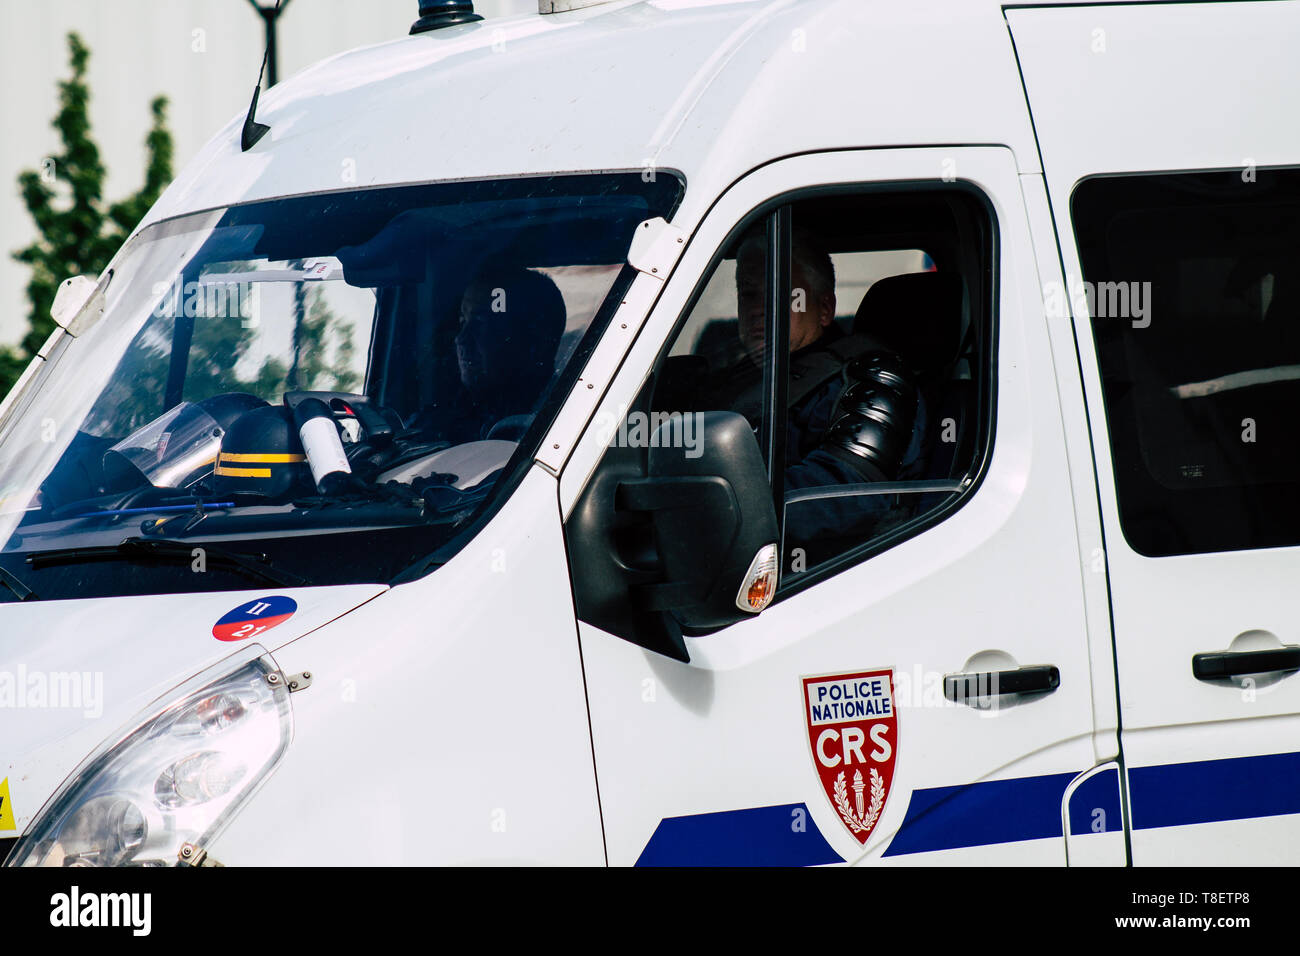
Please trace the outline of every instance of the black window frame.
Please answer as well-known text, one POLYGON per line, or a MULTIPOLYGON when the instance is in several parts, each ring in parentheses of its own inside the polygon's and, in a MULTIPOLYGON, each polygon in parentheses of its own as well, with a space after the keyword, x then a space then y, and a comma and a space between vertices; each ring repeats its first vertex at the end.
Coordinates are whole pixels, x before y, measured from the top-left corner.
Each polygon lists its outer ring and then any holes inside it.
MULTIPOLYGON (((991 462, 996 438, 1001 244, 997 213, 990 196, 971 181, 958 179, 950 182, 931 180, 866 181, 806 186, 784 191, 756 205, 727 233, 696 281, 654 363, 651 378, 655 378, 719 267, 743 236, 764 219, 769 245, 780 240, 786 254, 769 257, 765 293, 767 304, 767 342, 779 342, 774 361, 765 362, 765 410, 760 445, 767 456, 781 539, 782 569, 774 605, 878 555, 942 523, 967 503, 981 486, 991 462), (970 371, 977 380, 977 430, 972 462, 959 489, 949 499, 886 532, 796 575, 785 572, 785 495, 781 486, 785 467, 784 446, 787 413, 785 399, 789 373, 789 309, 776 304, 789 302, 791 281, 791 212, 794 205, 804 200, 841 196, 859 197, 881 195, 914 196, 921 193, 937 196, 955 195, 969 201, 976 227, 984 230, 980 259, 980 295, 971 299, 972 320, 983 323, 979 367, 970 371), (780 451, 779 463, 771 454, 780 451)), ((916 481, 908 485, 930 484, 916 481)))

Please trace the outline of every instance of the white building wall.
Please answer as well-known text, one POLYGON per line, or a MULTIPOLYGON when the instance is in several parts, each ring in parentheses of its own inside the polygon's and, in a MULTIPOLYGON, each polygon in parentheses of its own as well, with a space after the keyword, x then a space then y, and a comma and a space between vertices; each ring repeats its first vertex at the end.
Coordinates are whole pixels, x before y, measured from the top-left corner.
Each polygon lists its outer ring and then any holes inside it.
MULTIPOLYGON (((91 50, 89 73, 92 131, 107 170, 105 197, 112 202, 139 188, 143 178, 150 100, 160 92, 169 98, 168 124, 175 141, 175 170, 179 170, 218 129, 248 105, 264 49, 263 23, 246 0, 0 0, 0 343, 15 343, 26 331, 28 270, 9 255, 35 238, 31 220, 18 194, 17 178, 22 169, 40 168, 42 159, 59 150, 58 136, 50 125, 57 110, 57 83, 69 75, 66 34, 75 29, 91 50)), ((279 27, 281 80, 334 53, 403 36, 418 16, 418 0, 290 0, 279 27)), ((488 17, 537 11, 536 0, 476 0, 476 10, 488 17)))

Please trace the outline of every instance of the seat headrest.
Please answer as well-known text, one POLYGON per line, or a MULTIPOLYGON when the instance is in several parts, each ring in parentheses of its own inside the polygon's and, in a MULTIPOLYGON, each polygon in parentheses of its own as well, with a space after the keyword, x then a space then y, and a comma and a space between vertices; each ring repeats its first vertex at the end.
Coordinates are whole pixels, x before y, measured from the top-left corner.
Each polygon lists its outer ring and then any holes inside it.
POLYGON ((956 361, 961 344, 962 320, 962 282, 959 275, 949 272, 922 272, 888 277, 876 281, 865 294, 854 319, 853 332, 869 335, 893 347, 904 361, 918 370, 931 372, 943 370, 956 361))

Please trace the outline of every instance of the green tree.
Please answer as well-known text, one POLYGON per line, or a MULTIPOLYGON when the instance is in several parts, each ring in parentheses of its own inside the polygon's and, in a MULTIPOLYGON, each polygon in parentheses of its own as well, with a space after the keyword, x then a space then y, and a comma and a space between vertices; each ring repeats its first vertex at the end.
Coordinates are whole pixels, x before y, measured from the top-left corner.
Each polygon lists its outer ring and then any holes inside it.
POLYGON ((59 83, 59 110, 52 124, 60 136, 62 151, 44 161, 42 170, 25 170, 18 178, 21 196, 36 226, 39 238, 14 254, 14 258, 32 268, 26 291, 30 306, 27 332, 18 348, 0 347, 0 396, 6 394, 22 370, 47 339, 55 324, 49 314, 59 283, 68 276, 80 274, 98 275, 172 178, 173 140, 166 126, 167 98, 159 96, 151 102, 152 125, 145 142, 147 158, 144 186, 122 201, 106 205, 103 196, 105 169, 92 136, 88 109, 91 96, 85 78, 90 52, 76 32, 67 35, 72 77, 59 83))
MULTIPOLYGON (((293 322, 292 343, 286 353, 254 358, 267 349, 265 334, 278 335, 271 327, 284 331, 282 320, 266 316, 268 328, 243 326, 241 315, 198 315, 193 320, 182 398, 193 402, 228 392, 248 392, 276 405, 287 390, 358 391, 363 379, 356 367, 355 323, 363 316, 338 316, 331 308, 322 287, 307 288, 305 283, 297 286, 289 319, 293 322)), ((123 437, 167 411, 165 393, 170 368, 177 317, 167 314, 151 318, 128 347, 115 373, 82 425, 95 434, 123 437)), ((219 263, 223 273, 247 272, 253 267, 246 262, 219 263)))
POLYGON ((353 368, 355 349, 351 324, 340 319, 329 307, 320 288, 308 291, 305 298, 305 314, 299 313, 295 344, 300 358, 295 370, 297 381, 288 384, 302 389, 353 392, 361 386, 361 377, 353 368))

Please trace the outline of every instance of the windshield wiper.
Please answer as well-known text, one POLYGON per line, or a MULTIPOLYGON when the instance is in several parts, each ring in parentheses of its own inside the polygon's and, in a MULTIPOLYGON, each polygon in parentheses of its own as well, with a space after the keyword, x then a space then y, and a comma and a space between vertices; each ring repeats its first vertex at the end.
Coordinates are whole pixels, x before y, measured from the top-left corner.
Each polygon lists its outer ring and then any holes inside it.
POLYGON ((18 578, 2 566, 0 566, 0 584, 4 584, 20 601, 39 600, 38 596, 18 578))
POLYGON ((194 549, 202 549, 205 560, 265 581, 285 587, 306 586, 307 580, 288 571, 271 569, 269 557, 262 553, 245 553, 229 551, 208 545, 169 539, 145 539, 137 537, 129 537, 115 545, 61 549, 38 552, 28 556, 27 561, 35 569, 64 564, 121 559, 132 560, 147 559, 161 562, 192 561, 194 549))

